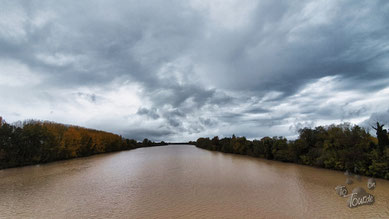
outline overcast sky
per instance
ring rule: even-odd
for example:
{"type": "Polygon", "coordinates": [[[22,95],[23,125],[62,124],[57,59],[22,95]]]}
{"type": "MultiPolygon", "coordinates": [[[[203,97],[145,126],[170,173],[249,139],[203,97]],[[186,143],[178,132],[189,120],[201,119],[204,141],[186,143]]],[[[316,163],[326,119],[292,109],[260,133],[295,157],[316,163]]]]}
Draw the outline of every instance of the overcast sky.
{"type": "Polygon", "coordinates": [[[378,120],[389,121],[389,1],[323,0],[308,1],[298,0],[210,0],[80,1],[31,1],[1,0],[0,13],[0,114],[8,122],[29,119],[47,120],[105,130],[140,140],[146,137],[153,140],[178,141],[194,140],[201,136],[245,136],[249,138],[260,138],[266,136],[280,136],[295,137],[299,128],[345,122],[364,125],[378,120]]]}

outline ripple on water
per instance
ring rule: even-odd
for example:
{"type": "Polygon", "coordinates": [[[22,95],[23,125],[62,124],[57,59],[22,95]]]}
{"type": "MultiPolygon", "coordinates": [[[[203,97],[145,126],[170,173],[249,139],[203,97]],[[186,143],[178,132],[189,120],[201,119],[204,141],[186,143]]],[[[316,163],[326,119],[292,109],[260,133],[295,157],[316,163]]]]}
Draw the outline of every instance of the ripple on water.
{"type": "MultiPolygon", "coordinates": [[[[0,171],[0,218],[113,218],[169,218],[173,217],[190,218],[239,218],[243,217],[256,218],[389,218],[389,182],[378,178],[376,190],[368,191],[376,197],[376,203],[370,206],[363,206],[353,209],[347,208],[347,200],[336,195],[334,187],[344,183],[346,178],[343,173],[334,171],[241,156],[203,150],[193,146],[175,145],[171,146],[145,148],[35,166],[9,169],[0,171]]],[[[353,185],[347,186],[349,191],[356,186],[366,187],[367,178],[363,176],[361,182],[355,180],[353,185]]]]}

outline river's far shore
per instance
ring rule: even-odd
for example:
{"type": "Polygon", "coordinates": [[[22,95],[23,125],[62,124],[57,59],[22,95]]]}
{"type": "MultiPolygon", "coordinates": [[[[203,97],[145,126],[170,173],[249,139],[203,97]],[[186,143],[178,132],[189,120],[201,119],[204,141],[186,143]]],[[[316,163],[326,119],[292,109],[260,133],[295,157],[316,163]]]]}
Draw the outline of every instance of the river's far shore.
{"type": "MultiPolygon", "coordinates": [[[[259,160],[262,162],[269,163],[274,162],[287,165],[295,165],[300,166],[306,168],[311,168],[312,170],[316,169],[319,170],[332,171],[341,174],[343,174],[346,178],[348,174],[349,175],[351,179],[358,177],[360,177],[366,181],[371,178],[375,179],[376,180],[381,180],[387,182],[389,182],[389,180],[387,179],[376,177],[369,176],[365,175],[355,174],[350,172],[346,172],[341,170],[327,168],[316,166],[307,165],[303,164],[285,161],[274,160],[270,160],[263,157],[257,157],[248,155],[232,153],[218,151],[201,148],[196,146],[198,148],[202,150],[229,155],[237,156],[243,158],[241,159],[259,160]]],[[[354,183],[356,180],[353,180],[354,183]]],[[[357,180],[358,181],[360,181],[361,180],[357,180]]]]}
{"type": "Polygon", "coordinates": [[[313,128],[304,128],[299,131],[299,137],[294,140],[288,140],[284,137],[264,137],[259,140],[248,140],[244,137],[239,137],[233,136],[220,139],[216,136],[212,138],[199,138],[196,142],[196,146],[208,150],[259,157],[267,159],[300,164],[328,169],[344,171],[355,174],[385,179],[389,180],[389,137],[387,133],[377,121],[377,138],[373,137],[364,129],[356,125],[347,124],[332,125],[324,127],[320,126],[313,128]]]}

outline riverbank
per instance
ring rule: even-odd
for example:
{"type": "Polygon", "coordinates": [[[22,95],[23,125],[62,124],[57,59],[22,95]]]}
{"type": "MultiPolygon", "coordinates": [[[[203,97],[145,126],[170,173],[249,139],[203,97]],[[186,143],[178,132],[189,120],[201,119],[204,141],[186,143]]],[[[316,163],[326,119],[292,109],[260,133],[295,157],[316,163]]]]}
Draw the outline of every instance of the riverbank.
{"type": "Polygon", "coordinates": [[[352,126],[349,124],[343,124],[324,127],[319,126],[313,129],[307,128],[300,130],[300,135],[296,140],[290,141],[283,137],[265,137],[259,140],[248,140],[244,137],[237,137],[233,135],[231,138],[227,138],[219,139],[217,136],[212,139],[208,138],[199,138],[196,142],[196,146],[205,149],[229,153],[245,155],[279,161],[299,164],[334,170],[344,171],[348,171],[355,174],[385,179],[389,179],[389,145],[383,145],[381,141],[387,137],[386,134],[377,139],[373,137],[365,130],[357,126],[352,126]]]}
{"type": "Polygon", "coordinates": [[[47,163],[55,161],[64,160],[111,152],[135,149],[135,148],[168,145],[164,142],[158,143],[145,139],[141,142],[131,139],[126,139],[119,135],[107,132],[75,126],[62,124],[46,121],[38,121],[32,120],[26,121],[17,125],[12,125],[5,122],[0,118],[0,169],[47,163]]]}

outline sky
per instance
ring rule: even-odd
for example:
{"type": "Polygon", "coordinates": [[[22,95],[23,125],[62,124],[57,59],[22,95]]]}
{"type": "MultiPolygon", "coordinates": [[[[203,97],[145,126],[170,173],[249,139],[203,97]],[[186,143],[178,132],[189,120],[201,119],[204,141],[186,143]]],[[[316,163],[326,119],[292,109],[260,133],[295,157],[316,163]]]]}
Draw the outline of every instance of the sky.
{"type": "Polygon", "coordinates": [[[47,120],[113,132],[128,138],[173,141],[177,142],[195,140],[199,137],[228,136],[245,136],[250,139],[268,136],[283,136],[294,139],[301,128],[350,122],[367,128],[376,121],[381,121],[389,126],[389,2],[374,0],[365,1],[345,0],[287,0],[168,0],[120,1],[86,0],[78,1],[60,0],[56,1],[36,0],[27,1],[9,0],[0,0],[0,115],[9,123],[27,119],[47,120]]]}

